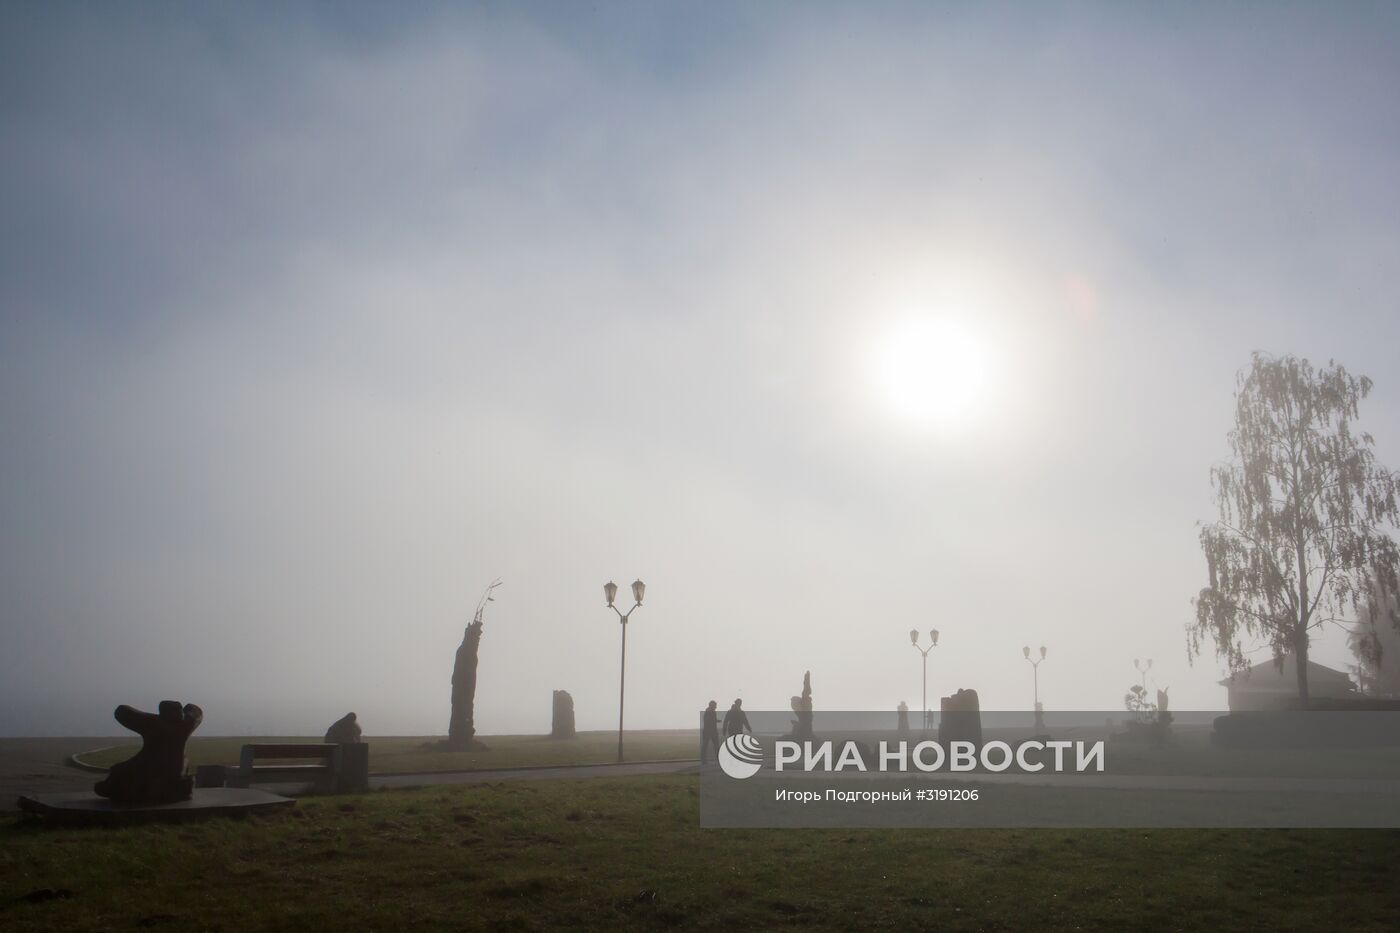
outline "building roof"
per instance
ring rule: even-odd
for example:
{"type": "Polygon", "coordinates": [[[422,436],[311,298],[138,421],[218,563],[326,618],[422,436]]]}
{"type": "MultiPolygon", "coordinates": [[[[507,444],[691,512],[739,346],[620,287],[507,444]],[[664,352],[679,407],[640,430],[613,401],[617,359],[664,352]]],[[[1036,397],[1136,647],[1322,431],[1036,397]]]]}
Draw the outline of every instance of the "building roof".
{"type": "MultiPolygon", "coordinates": [[[[1293,654],[1284,656],[1282,670],[1273,659],[1254,665],[1219,682],[1221,686],[1250,690],[1296,690],[1296,661],[1293,654]]],[[[1310,661],[1306,663],[1310,693],[1317,693],[1316,688],[1343,692],[1355,690],[1350,674],[1310,661]]]]}

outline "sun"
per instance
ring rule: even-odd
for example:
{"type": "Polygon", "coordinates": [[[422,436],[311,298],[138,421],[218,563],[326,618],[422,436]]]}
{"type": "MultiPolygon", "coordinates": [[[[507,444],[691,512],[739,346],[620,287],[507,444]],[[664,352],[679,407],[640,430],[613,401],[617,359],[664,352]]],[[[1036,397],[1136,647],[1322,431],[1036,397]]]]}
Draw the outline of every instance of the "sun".
{"type": "Polygon", "coordinates": [[[942,431],[966,427],[977,419],[984,407],[992,384],[993,355],[986,339],[951,316],[927,314],[908,317],[891,327],[879,340],[873,360],[874,380],[881,403],[892,416],[912,427],[942,431]]]}

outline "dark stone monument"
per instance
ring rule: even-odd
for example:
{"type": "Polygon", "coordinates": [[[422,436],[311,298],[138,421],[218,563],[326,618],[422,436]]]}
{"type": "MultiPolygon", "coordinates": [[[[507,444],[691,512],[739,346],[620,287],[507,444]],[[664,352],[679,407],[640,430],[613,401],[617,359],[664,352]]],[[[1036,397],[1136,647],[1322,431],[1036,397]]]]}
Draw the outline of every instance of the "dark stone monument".
{"type": "Polygon", "coordinates": [[[143,712],[127,705],[117,706],[113,716],[119,723],[142,737],[143,745],[133,757],[113,765],[105,779],[95,784],[93,792],[118,804],[151,805],[187,800],[192,796],[194,779],[185,775],[184,753],[187,739],[202,721],[202,710],[197,706],[168,700],[159,702],[158,713],[143,712]]]}
{"type": "Polygon", "coordinates": [[[553,695],[551,738],[571,738],[575,736],[575,723],[574,706],[572,698],[568,692],[563,690],[554,690],[553,695]]]}
{"type": "Polygon", "coordinates": [[[451,716],[446,747],[457,750],[485,750],[487,746],[475,740],[474,699],[477,682],[478,652],[483,628],[484,613],[487,603],[495,601],[492,592],[502,583],[498,578],[487,587],[478,603],[473,620],[466,628],[463,640],[456,653],[452,678],[451,716]]]}
{"type": "Polygon", "coordinates": [[[790,701],[793,710],[797,717],[792,723],[793,730],[791,734],[794,741],[813,740],[813,713],[812,694],[810,682],[810,671],[804,672],[803,693],[799,696],[793,696],[790,701]]]}
{"type": "Polygon", "coordinates": [[[343,744],[353,744],[361,742],[362,730],[358,723],[355,712],[350,712],[331,725],[325,734],[324,741],[328,743],[343,744]]]}
{"type": "Polygon", "coordinates": [[[980,705],[977,691],[969,689],[961,689],[951,696],[941,698],[941,713],[938,734],[938,740],[946,749],[951,741],[971,741],[979,750],[982,744],[982,729],[980,719],[980,705]]]}
{"type": "Polygon", "coordinates": [[[908,735],[910,730],[908,712],[908,706],[904,701],[900,701],[897,708],[897,733],[902,736],[908,735]]]}
{"type": "Polygon", "coordinates": [[[466,627],[463,640],[457,651],[452,679],[452,706],[448,742],[449,746],[459,749],[470,749],[484,747],[474,740],[474,696],[476,688],[479,644],[484,623],[478,618],[466,627]]]}

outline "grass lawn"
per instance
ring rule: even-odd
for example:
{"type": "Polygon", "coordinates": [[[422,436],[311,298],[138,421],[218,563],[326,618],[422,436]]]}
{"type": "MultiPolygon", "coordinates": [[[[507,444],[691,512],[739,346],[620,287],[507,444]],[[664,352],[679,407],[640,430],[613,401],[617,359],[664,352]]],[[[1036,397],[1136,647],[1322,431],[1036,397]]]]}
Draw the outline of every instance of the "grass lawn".
{"type": "Polygon", "coordinates": [[[498,783],[303,799],[290,811],[236,820],[122,829],[53,829],[24,825],[17,816],[0,816],[0,929],[73,930],[122,929],[548,929],[568,925],[605,929],[684,926],[720,930],[763,928],[1004,930],[1261,929],[1391,930],[1400,911],[1400,889],[1393,885],[1400,831],[702,830],[698,825],[697,779],[668,777],[498,783]]]}
{"type": "MultiPolygon", "coordinates": [[[[435,746],[444,738],[440,736],[395,737],[368,736],[364,740],[370,744],[370,768],[373,773],[420,772],[487,769],[550,765],[600,764],[616,762],[617,732],[581,732],[572,739],[558,740],[536,735],[478,736],[488,750],[468,752],[446,751],[435,746]]],[[[698,757],[699,733],[693,730],[629,731],[624,736],[626,760],[691,759],[698,757]]],[[[242,744],[258,742],[320,742],[322,737],[192,737],[188,743],[186,755],[192,767],[201,764],[237,764],[242,744]]],[[[78,756],[82,762],[104,768],[131,756],[140,745],[139,738],[116,746],[87,752],[78,756]]]]}

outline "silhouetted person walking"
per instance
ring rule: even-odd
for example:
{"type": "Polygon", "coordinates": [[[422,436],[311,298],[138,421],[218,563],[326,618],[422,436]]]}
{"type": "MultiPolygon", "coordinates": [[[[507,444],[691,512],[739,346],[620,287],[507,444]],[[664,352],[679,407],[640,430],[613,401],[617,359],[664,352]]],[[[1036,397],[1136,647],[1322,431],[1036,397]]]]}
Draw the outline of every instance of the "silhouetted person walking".
{"type": "Polygon", "coordinates": [[[724,718],[723,725],[726,738],[742,732],[752,732],[750,724],[741,706],[741,699],[736,699],[724,718]]]}
{"type": "Polygon", "coordinates": [[[703,713],[702,744],[700,755],[701,764],[707,762],[707,752],[712,744],[716,755],[718,754],[719,738],[719,726],[717,710],[717,701],[711,700],[703,713]]]}

